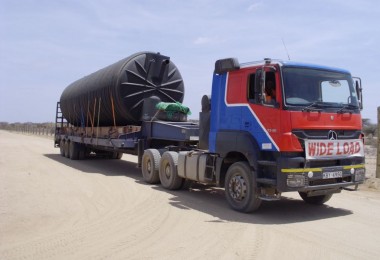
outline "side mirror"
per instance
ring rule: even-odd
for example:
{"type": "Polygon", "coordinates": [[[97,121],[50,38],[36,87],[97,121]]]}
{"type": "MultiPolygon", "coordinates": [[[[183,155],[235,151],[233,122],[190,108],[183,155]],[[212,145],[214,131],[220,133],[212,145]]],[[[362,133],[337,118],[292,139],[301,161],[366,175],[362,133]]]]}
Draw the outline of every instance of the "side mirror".
{"type": "Polygon", "coordinates": [[[261,103],[264,103],[265,97],[265,86],[266,78],[266,74],[264,70],[262,70],[261,78],[260,78],[261,94],[261,103]]]}
{"type": "Polygon", "coordinates": [[[264,102],[265,78],[265,73],[264,71],[260,69],[261,70],[257,70],[255,80],[255,97],[257,97],[256,102],[258,103],[262,103],[264,102]]]}
{"type": "Polygon", "coordinates": [[[356,91],[359,104],[360,109],[362,110],[363,108],[363,103],[362,88],[361,79],[358,77],[353,77],[353,79],[355,86],[356,91]]]}

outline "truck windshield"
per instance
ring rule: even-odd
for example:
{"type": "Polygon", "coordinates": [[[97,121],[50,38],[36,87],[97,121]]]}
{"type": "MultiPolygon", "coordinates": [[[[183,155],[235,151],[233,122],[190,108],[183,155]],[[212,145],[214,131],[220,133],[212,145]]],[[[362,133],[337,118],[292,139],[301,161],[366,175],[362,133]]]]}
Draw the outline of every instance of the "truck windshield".
{"type": "Polygon", "coordinates": [[[340,110],[344,109],[351,110],[358,109],[358,100],[351,76],[349,74],[336,72],[327,70],[310,69],[306,68],[284,67],[283,69],[284,91],[285,102],[286,106],[311,110],[316,109],[320,110],[324,108],[335,108],[340,110]]]}

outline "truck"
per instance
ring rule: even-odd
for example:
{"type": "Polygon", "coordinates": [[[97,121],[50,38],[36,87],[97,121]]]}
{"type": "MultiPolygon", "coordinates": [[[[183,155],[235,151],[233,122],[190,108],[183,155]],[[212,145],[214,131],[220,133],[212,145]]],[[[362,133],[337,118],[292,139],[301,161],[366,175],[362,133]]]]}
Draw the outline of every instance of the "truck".
{"type": "Polygon", "coordinates": [[[152,52],[140,52],[76,81],[65,89],[57,105],[56,118],[55,147],[59,147],[61,155],[74,160],[84,159],[93,156],[118,159],[125,153],[137,155],[144,181],[151,184],[160,184],[166,189],[173,190],[182,189],[187,182],[196,182],[224,188],[226,200],[232,209],[245,213],[257,211],[263,201],[279,201],[283,192],[298,192],[304,202],[316,205],[324,204],[336,193],[346,190],[355,191],[365,178],[364,138],[360,112],[363,108],[362,85],[360,78],[352,77],[348,70],[325,66],[266,58],[257,62],[240,63],[236,57],[216,60],[212,81],[211,94],[202,97],[198,123],[188,120],[185,112],[181,110],[184,93],[183,80],[178,69],[168,56],[152,52]],[[160,104],[176,104],[180,109],[168,110],[160,109],[160,104]]]}

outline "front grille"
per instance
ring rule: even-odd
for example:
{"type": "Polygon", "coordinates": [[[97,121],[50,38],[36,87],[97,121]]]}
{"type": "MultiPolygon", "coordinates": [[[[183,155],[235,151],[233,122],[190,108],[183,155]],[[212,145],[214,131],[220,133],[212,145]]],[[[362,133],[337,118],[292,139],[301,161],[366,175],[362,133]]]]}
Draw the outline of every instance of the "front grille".
{"type": "Polygon", "coordinates": [[[360,130],[339,130],[335,129],[323,130],[303,130],[299,129],[297,130],[293,130],[292,133],[302,140],[303,139],[314,139],[327,140],[328,138],[328,134],[331,130],[336,132],[338,136],[338,139],[356,139],[360,138],[361,132],[360,130]]]}

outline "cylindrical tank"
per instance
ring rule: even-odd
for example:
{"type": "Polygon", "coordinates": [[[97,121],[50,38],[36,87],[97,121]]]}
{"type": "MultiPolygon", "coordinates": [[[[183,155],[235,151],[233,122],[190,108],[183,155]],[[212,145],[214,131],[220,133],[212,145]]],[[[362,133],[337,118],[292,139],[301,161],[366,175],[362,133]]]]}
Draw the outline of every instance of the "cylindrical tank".
{"type": "Polygon", "coordinates": [[[144,101],[151,97],[158,99],[164,102],[182,102],[184,95],[184,85],[182,77],[174,63],[170,61],[170,58],[159,53],[147,52],[141,52],[132,55],[111,65],[82,78],[69,85],[63,92],[60,99],[60,105],[62,113],[69,123],[75,126],[119,126],[131,124],[139,125],[141,122],[144,101]]]}

